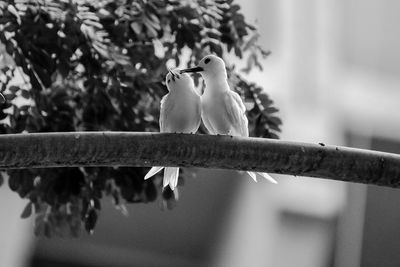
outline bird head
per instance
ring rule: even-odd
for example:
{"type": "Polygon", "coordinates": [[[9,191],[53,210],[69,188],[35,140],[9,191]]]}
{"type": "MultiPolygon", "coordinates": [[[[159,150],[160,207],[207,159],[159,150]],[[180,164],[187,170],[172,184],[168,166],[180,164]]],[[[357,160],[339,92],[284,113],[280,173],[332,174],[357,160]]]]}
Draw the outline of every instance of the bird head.
{"type": "Polygon", "coordinates": [[[208,55],[201,59],[197,66],[190,68],[181,70],[180,73],[184,73],[199,72],[202,76],[207,77],[220,76],[226,78],[226,70],[224,61],[220,57],[213,55],[208,55]]]}
{"type": "Polygon", "coordinates": [[[171,91],[171,88],[183,87],[186,88],[194,87],[193,81],[188,74],[184,73],[179,73],[179,71],[174,69],[175,70],[169,70],[168,74],[166,76],[166,80],[165,80],[168,90],[171,91]]]}

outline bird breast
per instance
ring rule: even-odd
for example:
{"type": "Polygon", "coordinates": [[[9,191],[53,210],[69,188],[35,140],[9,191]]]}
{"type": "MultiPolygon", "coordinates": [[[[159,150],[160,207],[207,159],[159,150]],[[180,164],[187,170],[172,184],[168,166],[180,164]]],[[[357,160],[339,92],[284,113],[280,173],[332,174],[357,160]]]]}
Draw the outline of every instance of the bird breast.
{"type": "Polygon", "coordinates": [[[206,94],[202,96],[202,112],[201,116],[206,127],[208,131],[212,134],[228,134],[231,130],[232,126],[227,116],[225,105],[224,101],[222,96],[211,96],[206,94]]]}
{"type": "Polygon", "coordinates": [[[173,105],[170,111],[170,116],[168,116],[168,124],[171,132],[184,133],[192,133],[196,132],[199,125],[200,119],[200,96],[193,94],[181,94],[175,99],[176,101],[173,105]]]}

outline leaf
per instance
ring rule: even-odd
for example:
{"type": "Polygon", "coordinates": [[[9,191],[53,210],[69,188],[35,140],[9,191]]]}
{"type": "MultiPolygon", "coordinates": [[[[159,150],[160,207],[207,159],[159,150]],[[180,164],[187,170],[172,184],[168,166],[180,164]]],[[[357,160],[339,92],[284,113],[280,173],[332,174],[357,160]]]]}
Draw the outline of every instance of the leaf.
{"type": "Polygon", "coordinates": [[[94,208],[97,210],[101,210],[101,203],[99,199],[98,198],[94,198],[93,200],[94,204],[94,208]]]}
{"type": "Polygon", "coordinates": [[[4,113],[5,112],[0,111],[0,120],[2,120],[6,118],[7,118],[8,114],[4,113]]]}
{"type": "Polygon", "coordinates": [[[4,102],[6,103],[2,103],[0,106],[0,108],[4,110],[5,109],[7,109],[11,107],[12,106],[14,105],[9,102],[4,102]]]}
{"type": "Polygon", "coordinates": [[[219,40],[221,36],[221,33],[217,31],[208,31],[207,34],[208,37],[219,40]]]}
{"type": "Polygon", "coordinates": [[[240,58],[242,58],[242,52],[239,47],[235,47],[234,50],[236,56],[240,58]]]}
{"type": "Polygon", "coordinates": [[[223,50],[221,46],[220,45],[213,42],[209,42],[206,44],[210,47],[210,51],[221,57],[223,52],[223,50]]]}
{"type": "Polygon", "coordinates": [[[21,92],[21,96],[26,99],[29,99],[30,97],[30,92],[28,90],[24,89],[22,89],[21,92]]]}
{"type": "Polygon", "coordinates": [[[270,107],[266,108],[263,110],[269,114],[274,113],[279,111],[280,110],[274,107],[270,107]]]}
{"type": "Polygon", "coordinates": [[[90,234],[93,234],[95,226],[97,222],[98,216],[97,217],[97,212],[94,208],[90,208],[88,212],[85,219],[85,227],[86,231],[90,234]]]}
{"type": "Polygon", "coordinates": [[[153,14],[149,14],[147,18],[148,18],[147,22],[151,24],[153,28],[157,30],[161,30],[161,27],[160,22],[157,16],[153,14]]]}
{"type": "Polygon", "coordinates": [[[16,95],[14,94],[3,94],[4,98],[8,101],[10,101],[14,99],[15,99],[16,95]]]}
{"type": "Polygon", "coordinates": [[[255,88],[254,91],[258,98],[261,102],[264,107],[267,107],[273,104],[273,102],[268,95],[265,92],[264,93],[262,88],[255,88]]]}
{"type": "Polygon", "coordinates": [[[269,57],[267,56],[271,55],[272,52],[268,50],[268,51],[261,49],[260,50],[260,51],[263,57],[264,58],[269,57]]]}
{"type": "Polygon", "coordinates": [[[18,12],[13,5],[8,5],[7,10],[16,17],[18,24],[21,24],[21,19],[18,13],[18,12]]]}
{"type": "Polygon", "coordinates": [[[100,45],[102,44],[97,43],[93,43],[93,46],[99,54],[105,58],[109,58],[110,56],[110,55],[106,47],[102,46],[100,45]]]}
{"type": "Polygon", "coordinates": [[[138,35],[142,32],[142,25],[136,22],[132,22],[130,25],[131,29],[138,35]]]}
{"type": "Polygon", "coordinates": [[[194,19],[198,17],[198,14],[194,8],[193,9],[190,5],[186,5],[178,9],[176,9],[176,14],[181,17],[185,17],[188,20],[194,19]]]}
{"type": "Polygon", "coordinates": [[[235,4],[231,6],[229,11],[232,13],[235,13],[240,10],[240,6],[236,4],[235,4]]]}
{"type": "Polygon", "coordinates": [[[30,105],[23,105],[18,108],[21,112],[22,111],[26,112],[32,107],[30,105]]]}
{"type": "Polygon", "coordinates": [[[280,127],[274,124],[268,124],[268,129],[269,129],[279,132],[281,131],[280,127]]]}
{"type": "Polygon", "coordinates": [[[156,39],[154,39],[153,42],[153,44],[155,56],[161,59],[162,58],[164,58],[165,54],[165,50],[163,45],[160,40],[156,39]]]}
{"type": "Polygon", "coordinates": [[[14,53],[14,47],[13,43],[9,41],[10,42],[6,42],[6,51],[9,55],[13,55],[14,53]]]}
{"type": "Polygon", "coordinates": [[[279,139],[279,136],[276,134],[272,132],[269,132],[269,138],[275,139],[279,139]]]}
{"type": "Polygon", "coordinates": [[[13,93],[15,94],[16,92],[20,90],[21,89],[17,86],[16,86],[13,85],[9,87],[8,90],[13,93]]]}
{"type": "Polygon", "coordinates": [[[272,117],[267,115],[268,119],[270,122],[271,123],[275,124],[276,125],[280,125],[282,124],[282,120],[277,117],[272,117]]]}
{"type": "Polygon", "coordinates": [[[147,24],[145,23],[144,25],[146,26],[147,32],[150,38],[153,38],[157,37],[157,32],[153,27],[151,24],[147,23],[147,24]]]}
{"type": "Polygon", "coordinates": [[[7,23],[5,29],[4,27],[4,31],[10,32],[14,32],[18,29],[18,25],[14,23],[9,23],[11,22],[7,23]]]}
{"type": "Polygon", "coordinates": [[[33,206],[32,202],[28,202],[20,216],[23,219],[25,219],[31,216],[32,212],[32,206],[33,206]]]}

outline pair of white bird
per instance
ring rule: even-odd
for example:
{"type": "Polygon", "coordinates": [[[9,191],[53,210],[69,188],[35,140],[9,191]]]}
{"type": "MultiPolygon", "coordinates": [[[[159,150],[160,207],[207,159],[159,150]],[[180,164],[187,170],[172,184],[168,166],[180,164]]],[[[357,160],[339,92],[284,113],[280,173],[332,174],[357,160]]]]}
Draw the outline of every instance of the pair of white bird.
{"type": "MultiPolygon", "coordinates": [[[[245,114],[246,109],[240,96],[235,92],[230,89],[227,80],[227,75],[224,61],[219,57],[212,55],[208,55],[202,59],[196,67],[182,70],[178,73],[174,71],[170,71],[166,77],[166,82],[169,93],[161,99],[160,121],[160,132],[183,133],[195,133],[198,129],[202,120],[209,133],[214,135],[218,134],[249,137],[247,116],[245,114]],[[195,90],[194,83],[187,73],[191,72],[200,72],[205,82],[206,87],[202,96],[199,96],[195,90]]],[[[179,172],[179,167],[165,167],[163,181],[163,187],[169,186],[173,190],[177,187],[179,172]]],[[[145,179],[148,179],[163,169],[164,167],[154,167],[146,174],[145,179]]],[[[265,173],[258,172],[258,174],[273,183],[277,183],[272,177],[265,173]]],[[[256,173],[252,172],[247,172],[252,179],[256,181],[256,173]]]]}

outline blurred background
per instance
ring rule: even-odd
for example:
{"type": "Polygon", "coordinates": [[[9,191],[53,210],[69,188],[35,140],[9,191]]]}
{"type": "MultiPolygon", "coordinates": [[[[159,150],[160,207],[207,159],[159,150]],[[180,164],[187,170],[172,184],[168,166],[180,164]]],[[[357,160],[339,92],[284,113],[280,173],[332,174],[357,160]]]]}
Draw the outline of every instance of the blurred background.
{"type": "MultiPolygon", "coordinates": [[[[336,267],[357,266],[400,266],[400,213],[398,209],[400,202],[400,190],[307,178],[274,175],[279,182],[276,186],[263,181],[256,183],[234,171],[197,170],[197,178],[187,179],[180,191],[180,201],[172,211],[161,211],[159,203],[127,205],[129,216],[125,217],[115,209],[109,199],[105,199],[98,225],[93,236],[85,235],[79,239],[37,239],[32,236],[32,221],[19,219],[19,215],[25,204],[5,186],[0,188],[0,213],[6,215],[1,219],[0,257],[1,266],[15,267],[56,266],[272,266],[336,267]]],[[[280,109],[280,115],[284,123],[281,139],[348,146],[400,153],[400,30],[399,1],[393,0],[255,0],[251,1],[239,0],[248,22],[255,22],[259,29],[261,44],[272,53],[264,63],[264,72],[253,71],[248,78],[262,85],[280,109]]]]}

